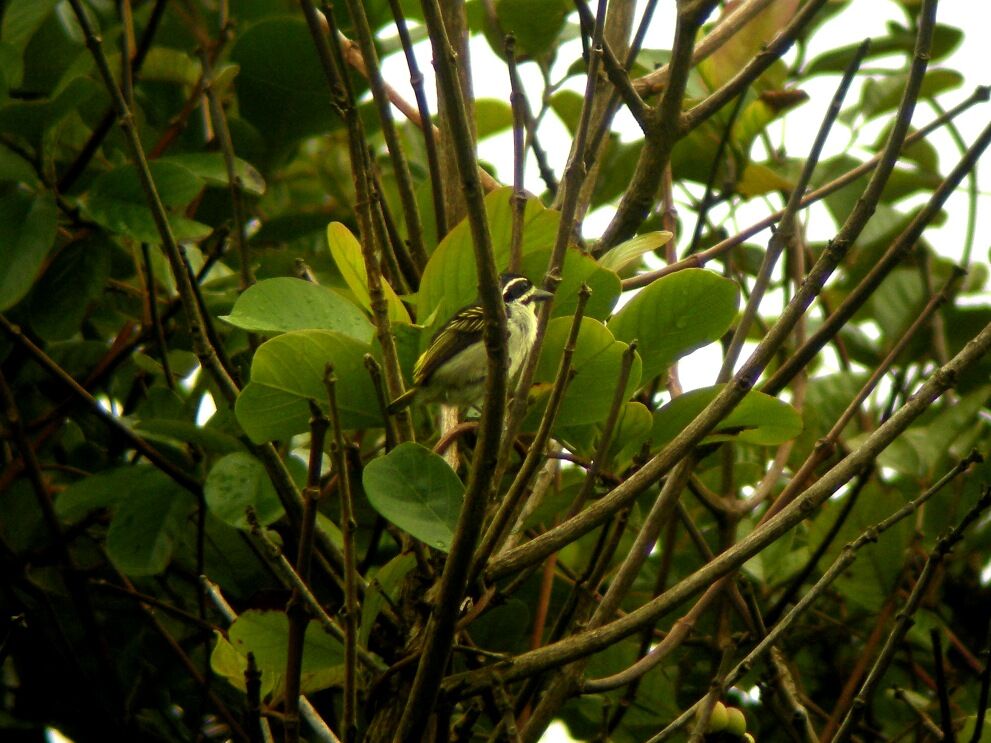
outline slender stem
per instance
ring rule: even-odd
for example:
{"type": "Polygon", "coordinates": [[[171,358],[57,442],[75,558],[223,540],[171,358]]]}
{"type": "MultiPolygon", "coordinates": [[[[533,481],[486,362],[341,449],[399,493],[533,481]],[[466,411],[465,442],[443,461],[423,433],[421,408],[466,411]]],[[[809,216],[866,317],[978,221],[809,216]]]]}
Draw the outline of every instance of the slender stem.
{"type": "Polygon", "coordinates": [[[762,390],[773,395],[782,389],[790,380],[839,330],[869,298],[887,276],[901,261],[906,253],[914,246],[925,229],[940,211],[944,203],[955,190],[966,175],[972,171],[982,154],[991,142],[991,125],[988,125],[947,177],[942,181],[925,206],[894,241],[857,286],[831,315],[775,373],[763,386],[762,390]]]}
{"type": "Polygon", "coordinates": [[[742,316],[725,353],[723,363],[716,381],[723,384],[730,378],[746,338],[757,315],[760,303],[769,284],[776,263],[783,250],[791,243],[796,231],[797,214],[801,199],[814,173],[824,146],[854,77],[869,49],[870,40],[862,43],[847,67],[824,117],[798,180],[786,206],[778,229],[772,236],[742,316]]]}
{"type": "Polygon", "coordinates": [[[245,238],[245,228],[244,191],[242,179],[237,172],[236,158],[226,115],[216,90],[214,77],[209,55],[205,49],[200,49],[200,58],[203,70],[203,89],[207,97],[211,124],[223,156],[231,201],[232,221],[231,235],[238,255],[240,266],[240,289],[243,291],[256,282],[251,265],[249,252],[245,238]]]}
{"type": "Polygon", "coordinates": [[[909,596],[870,671],[862,684],[853,704],[836,733],[830,740],[836,743],[842,743],[850,737],[854,726],[861,718],[884,674],[891,662],[900,643],[914,622],[913,617],[936,571],[953,546],[963,538],[964,531],[991,505],[991,488],[986,486],[980,499],[958,524],[939,540],[926,562],[909,596]]]}
{"type": "Polygon", "coordinates": [[[385,85],[367,16],[365,12],[365,3],[358,0],[345,0],[367,71],[367,75],[396,179],[396,184],[403,210],[407,231],[407,236],[414,260],[421,271],[426,264],[428,256],[423,242],[423,229],[416,201],[414,184],[392,115],[391,106],[385,89],[385,85]]]}
{"type": "Polygon", "coordinates": [[[432,124],[424,87],[424,77],[419,68],[413,49],[413,45],[401,6],[400,0],[389,0],[396,26],[410,73],[410,80],[418,110],[423,134],[433,200],[436,235],[438,242],[447,232],[447,223],[442,188],[442,179],[437,152],[436,137],[432,124]]]}
{"type": "MultiPolygon", "coordinates": [[[[727,689],[752,670],[759,659],[776,645],[799,617],[822,595],[835,580],[845,573],[856,558],[859,550],[865,546],[877,543],[879,536],[905,518],[913,514],[948,483],[973,463],[982,461],[980,456],[974,452],[941,478],[932,487],[885,518],[864,531],[854,540],[846,545],[834,561],[818,580],[787,613],[771,628],[760,642],[728,674],[725,681],[727,689]]],[[[690,720],[698,703],[684,712],[657,735],[650,739],[650,743],[659,743],[690,720]]]]}
{"type": "MultiPolygon", "coordinates": [[[[248,521],[251,528],[251,535],[279,579],[286,588],[298,590],[301,597],[312,615],[326,632],[343,644],[345,640],[345,633],[331,618],[307,585],[283,554],[280,546],[272,541],[258,522],[253,509],[248,510],[248,521]]],[[[358,659],[373,671],[381,672],[385,670],[385,666],[379,658],[365,649],[358,647],[358,659]]]]}
{"type": "Polygon", "coordinates": [[[421,5],[433,49],[439,89],[447,116],[452,148],[463,193],[473,244],[481,305],[485,321],[484,340],[488,365],[484,406],[464,500],[425,636],[422,653],[396,736],[398,740],[414,743],[421,740],[450,652],[458,611],[465,588],[472,556],[477,545],[492,483],[491,478],[497,467],[507,384],[506,336],[507,325],[480,182],[472,132],[458,70],[458,61],[437,0],[426,0],[421,5]]]}
{"type": "Polygon", "coordinates": [[[544,459],[544,451],[570,379],[572,361],[582,323],[585,306],[592,292],[584,283],[579,293],[577,306],[543,415],[533,440],[529,446],[524,461],[505,496],[501,500],[500,507],[484,535],[474,558],[469,580],[475,579],[484,568],[486,561],[506,536],[506,530],[518,510],[532,478],[544,459]]]}
{"type": "Polygon", "coordinates": [[[508,683],[598,651],[650,624],[696,593],[737,568],[806,518],[900,435],[948,389],[952,387],[959,375],[991,350],[991,322],[949,362],[934,373],[903,406],[864,440],[861,446],[827,472],[792,503],[773,518],[718,555],[710,562],[655,599],[595,631],[583,632],[557,643],[515,657],[511,662],[452,676],[445,680],[444,689],[458,697],[473,693],[477,687],[489,685],[491,673],[499,673],[508,683]]]}
{"type": "Polygon", "coordinates": [[[684,134],[696,128],[744,90],[788,50],[797,38],[828,0],[811,0],[800,7],[785,27],[730,80],[698,104],[682,115],[680,124],[684,134]]]}
{"type": "Polygon", "coordinates": [[[341,504],[341,527],[345,573],[345,595],[343,615],[345,635],[344,646],[344,697],[342,721],[343,739],[347,743],[357,740],[357,659],[359,611],[357,592],[357,562],[355,538],[357,526],[354,510],[354,495],[352,491],[349,469],[345,460],[345,441],[337,403],[336,380],[332,367],[328,364],[324,377],[333,431],[333,436],[331,452],[338,478],[338,488],[341,504]]]}
{"type": "Polygon", "coordinates": [[[930,631],[936,685],[940,708],[940,718],[943,740],[947,743],[956,743],[956,738],[950,705],[949,692],[940,629],[933,627],[930,631]]]}
{"type": "MultiPolygon", "coordinates": [[[[743,243],[755,235],[779,221],[785,212],[782,208],[710,248],[656,270],[642,273],[622,281],[623,291],[646,286],[660,278],[684,269],[700,267],[743,243]]],[[[906,136],[901,147],[902,151],[925,138],[932,132],[951,121],[977,103],[988,101],[991,96],[991,87],[981,85],[964,101],[949,110],[945,116],[941,116],[906,136]]],[[[875,155],[849,171],[807,194],[801,199],[800,206],[805,207],[822,199],[855,181],[878,166],[886,158],[884,152],[875,155]]]]}
{"type": "Polygon", "coordinates": [[[509,272],[519,272],[522,260],[523,221],[526,204],[526,193],[524,187],[524,176],[526,153],[524,140],[525,124],[526,96],[519,76],[515,54],[515,36],[509,33],[505,39],[505,51],[511,89],[510,100],[513,116],[513,194],[511,198],[512,214],[512,228],[510,248],[509,272]]]}
{"type": "MultiPolygon", "coordinates": [[[[295,569],[303,582],[310,581],[310,566],[312,557],[317,506],[320,496],[321,465],[325,438],[329,422],[318,405],[310,400],[310,444],[307,483],[303,493],[304,503],[299,536],[297,559],[295,569]]],[[[298,588],[294,588],[286,609],[288,620],[288,643],[284,698],[284,718],[283,723],[286,740],[295,743],[299,740],[299,704],[304,638],[309,619],[298,588]]]]}

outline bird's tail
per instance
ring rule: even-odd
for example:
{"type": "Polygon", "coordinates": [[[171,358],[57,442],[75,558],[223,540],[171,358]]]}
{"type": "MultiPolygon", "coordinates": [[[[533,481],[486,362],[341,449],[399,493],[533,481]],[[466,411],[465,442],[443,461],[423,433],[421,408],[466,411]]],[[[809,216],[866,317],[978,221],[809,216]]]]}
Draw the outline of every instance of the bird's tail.
{"type": "Polygon", "coordinates": [[[390,403],[387,408],[388,413],[393,414],[399,412],[409,406],[413,400],[417,391],[417,387],[412,387],[405,392],[390,403]]]}

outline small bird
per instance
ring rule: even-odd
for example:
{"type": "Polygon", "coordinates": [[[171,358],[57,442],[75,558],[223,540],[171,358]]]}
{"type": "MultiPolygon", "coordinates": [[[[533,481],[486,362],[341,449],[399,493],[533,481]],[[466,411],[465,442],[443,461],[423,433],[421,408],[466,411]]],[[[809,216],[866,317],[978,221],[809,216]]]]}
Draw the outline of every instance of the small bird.
{"type": "MultiPolygon", "coordinates": [[[[476,304],[462,308],[435,333],[427,349],[415,363],[413,375],[413,386],[389,405],[389,413],[395,413],[407,407],[415,397],[422,402],[436,402],[465,407],[478,404],[484,393],[488,364],[483,337],[484,317],[482,306],[476,304]]],[[[507,321],[508,379],[514,379],[535,341],[537,320],[533,303],[550,299],[553,295],[534,286],[530,280],[521,275],[506,273],[501,275],[500,280],[507,321]]]]}

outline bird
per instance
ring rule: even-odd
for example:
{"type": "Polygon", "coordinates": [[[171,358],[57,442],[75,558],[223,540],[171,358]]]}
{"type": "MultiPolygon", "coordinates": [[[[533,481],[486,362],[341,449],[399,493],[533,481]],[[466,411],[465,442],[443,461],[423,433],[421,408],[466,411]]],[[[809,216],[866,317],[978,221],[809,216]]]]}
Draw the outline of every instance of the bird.
{"type": "MultiPolygon", "coordinates": [[[[435,333],[429,345],[414,366],[412,387],[389,404],[388,411],[394,413],[401,411],[416,399],[422,403],[437,402],[460,407],[478,406],[484,393],[488,364],[483,335],[485,320],[481,304],[474,304],[461,308],[435,333]]],[[[508,379],[512,380],[517,374],[535,342],[537,323],[535,303],[551,299],[553,294],[538,288],[525,276],[506,272],[499,277],[507,321],[508,379]]]]}

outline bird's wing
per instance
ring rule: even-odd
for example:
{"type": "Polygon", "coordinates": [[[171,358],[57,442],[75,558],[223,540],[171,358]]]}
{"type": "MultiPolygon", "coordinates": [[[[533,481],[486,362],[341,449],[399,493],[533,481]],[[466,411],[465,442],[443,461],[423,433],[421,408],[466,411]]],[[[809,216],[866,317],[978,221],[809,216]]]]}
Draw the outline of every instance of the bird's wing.
{"type": "Polygon", "coordinates": [[[470,306],[462,309],[434,335],[428,348],[419,358],[414,368],[414,382],[418,385],[425,384],[441,364],[455,356],[469,346],[481,340],[484,328],[484,318],[481,306],[470,306]]]}

